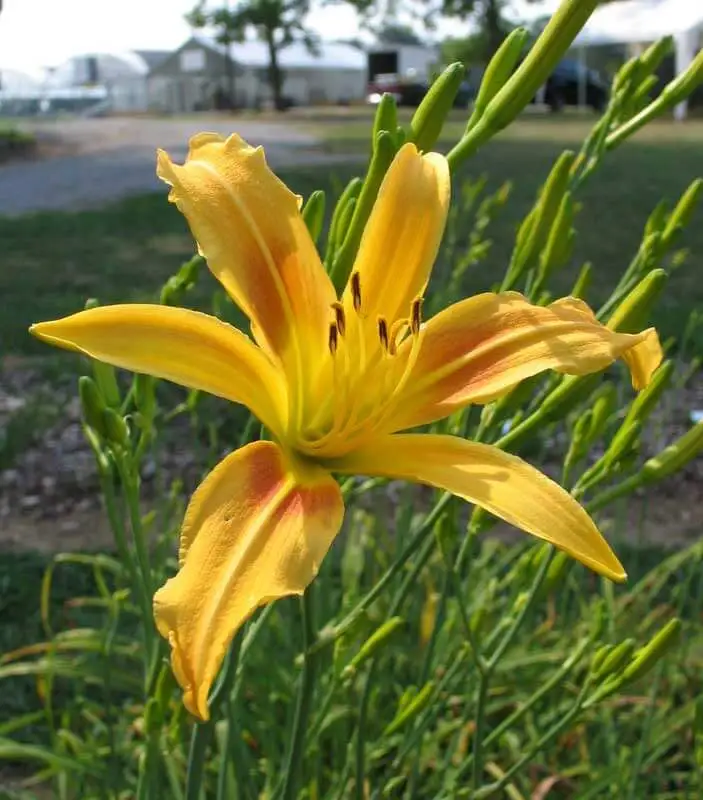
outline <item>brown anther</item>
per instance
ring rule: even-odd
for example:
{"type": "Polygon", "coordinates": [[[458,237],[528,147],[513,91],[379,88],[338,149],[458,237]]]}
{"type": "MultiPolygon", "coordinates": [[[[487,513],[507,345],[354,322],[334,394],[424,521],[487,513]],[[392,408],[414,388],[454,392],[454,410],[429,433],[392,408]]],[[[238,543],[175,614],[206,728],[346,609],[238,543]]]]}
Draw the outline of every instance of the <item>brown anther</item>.
{"type": "Polygon", "coordinates": [[[334,356],[338,348],[338,331],[336,323],[330,324],[329,333],[328,344],[330,353],[334,356]]]}
{"type": "Polygon", "coordinates": [[[361,309],[361,282],[359,272],[354,272],[351,277],[351,287],[354,310],[358,313],[361,309]]]}
{"type": "Polygon", "coordinates": [[[422,302],[423,302],[422,298],[419,298],[412,302],[411,313],[411,323],[410,325],[412,334],[417,335],[420,330],[422,320],[421,313],[422,302]]]}
{"type": "Polygon", "coordinates": [[[345,314],[343,306],[340,302],[336,302],[331,305],[335,313],[336,322],[336,326],[340,336],[344,337],[346,330],[346,321],[345,314]]]}
{"type": "Polygon", "coordinates": [[[378,328],[379,338],[383,347],[386,352],[388,352],[389,348],[388,326],[386,320],[382,318],[379,318],[378,323],[378,328]]]}

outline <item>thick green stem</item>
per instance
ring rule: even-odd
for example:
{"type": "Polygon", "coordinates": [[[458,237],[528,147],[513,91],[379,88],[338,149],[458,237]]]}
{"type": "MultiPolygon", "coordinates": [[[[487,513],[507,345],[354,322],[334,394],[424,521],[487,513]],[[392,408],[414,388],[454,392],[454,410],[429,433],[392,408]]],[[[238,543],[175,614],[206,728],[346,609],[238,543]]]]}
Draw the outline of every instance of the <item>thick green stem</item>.
{"type": "Polygon", "coordinates": [[[303,638],[303,666],[300,681],[290,746],[286,762],[281,800],[295,800],[303,760],[308,722],[314,691],[318,655],[311,650],[315,637],[313,614],[312,590],[310,586],[301,598],[301,607],[303,638]]]}

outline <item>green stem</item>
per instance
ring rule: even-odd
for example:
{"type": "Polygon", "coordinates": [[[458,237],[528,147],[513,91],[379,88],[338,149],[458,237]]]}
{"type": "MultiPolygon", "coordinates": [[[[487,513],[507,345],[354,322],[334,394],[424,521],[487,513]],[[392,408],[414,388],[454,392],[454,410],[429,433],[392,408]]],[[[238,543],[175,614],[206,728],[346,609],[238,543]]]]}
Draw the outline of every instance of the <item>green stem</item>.
{"type": "Polygon", "coordinates": [[[444,493],[424,520],[401,553],[376,584],[348,614],[342,621],[335,626],[328,636],[319,637],[311,649],[311,653],[316,653],[329,646],[340,636],[346,632],[383,592],[403,568],[409,559],[424,542],[453,496],[449,493],[444,493]]]}
{"type": "Polygon", "coordinates": [[[298,694],[290,746],[286,762],[284,782],[280,798],[284,800],[295,800],[301,771],[308,721],[314,693],[317,657],[311,648],[315,638],[315,630],[313,616],[312,588],[308,587],[301,599],[301,607],[303,638],[303,665],[298,694]]]}

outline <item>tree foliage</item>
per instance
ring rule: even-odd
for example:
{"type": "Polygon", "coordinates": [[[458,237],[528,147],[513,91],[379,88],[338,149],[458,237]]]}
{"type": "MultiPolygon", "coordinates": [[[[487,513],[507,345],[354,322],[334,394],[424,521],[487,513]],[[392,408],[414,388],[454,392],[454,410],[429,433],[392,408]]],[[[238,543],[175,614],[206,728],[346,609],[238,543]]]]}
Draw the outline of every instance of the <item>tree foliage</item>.
{"type": "MultiPolygon", "coordinates": [[[[268,78],[275,107],[280,110],[286,106],[283,95],[283,83],[284,77],[279,60],[280,51],[295,40],[302,40],[310,50],[315,50],[315,38],[306,26],[306,18],[310,8],[310,0],[235,0],[235,4],[211,8],[206,0],[201,0],[187,16],[187,20],[195,29],[211,29],[218,43],[228,48],[234,43],[243,42],[252,32],[267,45],[269,56],[268,78]]],[[[233,76],[230,70],[230,100],[233,99],[233,76]]],[[[231,69],[231,56],[228,60],[231,69]]]]}

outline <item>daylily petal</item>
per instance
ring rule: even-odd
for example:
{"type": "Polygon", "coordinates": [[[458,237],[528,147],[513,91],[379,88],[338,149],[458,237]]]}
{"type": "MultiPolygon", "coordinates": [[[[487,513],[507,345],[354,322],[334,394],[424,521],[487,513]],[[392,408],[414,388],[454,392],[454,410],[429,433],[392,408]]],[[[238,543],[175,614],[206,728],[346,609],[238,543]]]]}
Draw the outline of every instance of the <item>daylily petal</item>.
{"type": "Polygon", "coordinates": [[[154,595],[154,610],[157,627],[171,645],[173,671],[184,692],[184,702],[189,711],[204,720],[208,719],[207,697],[229,644],[237,631],[258,607],[283,596],[301,594],[315,576],[342,523],[344,507],[337,481],[319,467],[290,462],[273,442],[252,443],[230,455],[213,470],[194,494],[185,516],[181,542],[181,570],[154,595]]]}
{"type": "MultiPolygon", "coordinates": [[[[523,380],[547,369],[569,374],[582,375],[603,370],[619,357],[626,357],[632,370],[633,386],[638,390],[645,387],[663,357],[656,332],[652,329],[636,335],[616,333],[599,323],[588,306],[578,299],[565,298],[545,307],[533,305],[518,293],[484,293],[454,304],[438,314],[423,326],[417,356],[401,397],[393,429],[399,430],[439,419],[471,403],[482,403],[495,399],[523,380]]],[[[413,343],[407,339],[399,349],[398,358],[406,358],[413,343]]]]}
{"type": "Polygon", "coordinates": [[[182,308],[144,304],[128,304],[93,308],[58,320],[38,323],[29,328],[31,333],[48,343],[81,353],[121,368],[150,375],[213,394],[247,406],[272,430],[280,431],[285,410],[285,389],[280,375],[265,353],[238,330],[212,316],[182,308]]]}
{"type": "Polygon", "coordinates": [[[326,353],[329,324],[332,319],[330,307],[336,298],[333,286],[321,263],[314,243],[300,213],[300,199],[289,190],[267,166],[262,148],[253,148],[235,133],[226,140],[216,134],[204,133],[192,138],[186,163],[181,166],[173,164],[165,152],[159,150],[157,173],[172,189],[169,197],[186,216],[198,245],[210,268],[232,298],[251,319],[255,336],[283,361],[290,377],[302,383],[304,375],[309,375],[315,359],[326,353]]]}
{"type": "Polygon", "coordinates": [[[513,525],[560,548],[587,566],[615,581],[623,581],[626,575],[620,563],[584,509],[559,485],[518,457],[492,446],[468,441],[453,436],[416,434],[398,434],[377,439],[364,448],[335,461],[331,468],[341,472],[415,481],[448,491],[486,510],[513,525]]]}
{"type": "MultiPolygon", "coordinates": [[[[375,331],[378,317],[383,317],[390,325],[397,319],[409,317],[412,302],[424,293],[436,257],[446,222],[450,198],[450,175],[446,159],[438,153],[420,154],[414,144],[408,143],[399,150],[384,179],[361,241],[354,268],[359,273],[362,298],[361,311],[375,331]]],[[[344,297],[347,313],[351,313],[352,304],[351,289],[348,285],[344,297]]]]}

